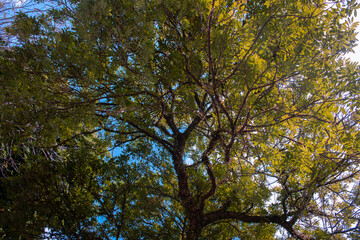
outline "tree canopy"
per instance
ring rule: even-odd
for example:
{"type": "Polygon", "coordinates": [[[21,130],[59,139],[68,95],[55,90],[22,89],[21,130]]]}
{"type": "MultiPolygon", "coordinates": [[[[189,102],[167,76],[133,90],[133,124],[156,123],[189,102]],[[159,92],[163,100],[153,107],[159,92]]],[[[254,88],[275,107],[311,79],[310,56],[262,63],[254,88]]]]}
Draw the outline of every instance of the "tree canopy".
{"type": "Polygon", "coordinates": [[[2,42],[0,62],[1,96],[0,131],[1,147],[0,236],[4,239],[185,239],[360,239],[360,190],[359,65],[344,57],[356,45],[354,16],[360,4],[355,1],[302,0],[298,1],[252,0],[71,0],[67,1],[50,1],[52,8],[38,14],[18,13],[5,31],[17,41],[2,42]]]}

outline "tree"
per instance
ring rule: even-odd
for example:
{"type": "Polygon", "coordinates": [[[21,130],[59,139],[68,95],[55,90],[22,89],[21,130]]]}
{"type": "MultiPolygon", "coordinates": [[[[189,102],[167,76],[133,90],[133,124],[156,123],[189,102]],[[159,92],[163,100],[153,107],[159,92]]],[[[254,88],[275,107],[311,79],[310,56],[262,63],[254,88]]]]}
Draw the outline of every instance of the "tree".
{"type": "Polygon", "coordinates": [[[7,34],[6,28],[10,26],[12,22],[17,15],[26,14],[35,16],[36,15],[40,15],[41,13],[54,8],[55,7],[51,2],[45,1],[21,0],[0,0],[0,14],[2,18],[0,20],[0,46],[3,47],[3,45],[10,44],[13,40],[9,34],[7,34]]]}
{"type": "MultiPolygon", "coordinates": [[[[12,69],[17,61],[17,74],[26,74],[19,83],[13,85],[11,89],[20,89],[14,105],[28,104],[19,97],[28,91],[39,99],[33,106],[45,109],[51,119],[63,119],[59,112],[66,114],[72,127],[85,122],[88,127],[85,131],[70,131],[60,138],[65,141],[77,139],[89,132],[101,132],[117,150],[117,158],[100,157],[94,191],[83,184],[79,185],[89,196],[85,210],[76,214],[78,226],[90,226],[83,223],[92,221],[91,232],[95,233],[92,238],[161,239],[273,239],[280,235],[295,239],[357,239],[360,223],[359,194],[359,182],[358,65],[343,57],[355,44],[355,25],[351,18],[359,5],[354,1],[219,1],[215,0],[179,1],[97,1],[85,0],[71,2],[36,18],[23,16],[8,30],[20,39],[19,45],[5,52],[13,57],[1,57],[12,69]],[[38,28],[20,28],[28,20],[38,28]],[[33,84],[45,90],[40,94],[34,89],[33,84]],[[28,82],[29,88],[19,87],[22,81],[28,82]],[[27,52],[32,52],[31,58],[21,58],[27,52]],[[54,24],[65,26],[60,30],[55,28],[54,24]]],[[[62,236],[90,238],[66,227],[60,228],[52,221],[47,227],[62,236]]],[[[51,145],[62,132],[44,138],[46,143],[51,145]]],[[[7,68],[1,79],[14,79],[7,68]]],[[[4,119],[15,112],[13,108],[5,111],[4,119]]],[[[34,111],[27,108],[16,108],[21,113],[34,111]]],[[[49,218],[57,219],[59,213],[49,213],[49,218]]],[[[46,133],[48,128],[45,120],[41,125],[46,133]]],[[[64,125],[55,123],[51,125],[57,129],[64,125]]],[[[75,173],[67,170],[64,174],[75,173]]]]}

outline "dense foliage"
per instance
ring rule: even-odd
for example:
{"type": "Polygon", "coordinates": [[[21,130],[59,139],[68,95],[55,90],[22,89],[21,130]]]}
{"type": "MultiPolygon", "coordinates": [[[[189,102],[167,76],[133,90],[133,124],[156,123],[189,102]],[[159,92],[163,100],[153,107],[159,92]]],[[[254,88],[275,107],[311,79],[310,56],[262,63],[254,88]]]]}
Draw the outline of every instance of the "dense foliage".
{"type": "Polygon", "coordinates": [[[355,1],[334,1],[312,0],[290,1],[260,0],[256,1],[210,0],[73,0],[50,2],[53,8],[38,14],[18,13],[5,33],[17,41],[2,41],[0,63],[1,94],[0,133],[1,147],[0,236],[4,239],[33,239],[40,238],[75,239],[360,239],[360,191],[359,66],[344,57],[355,45],[355,27],[352,18],[360,4],[355,1]]]}

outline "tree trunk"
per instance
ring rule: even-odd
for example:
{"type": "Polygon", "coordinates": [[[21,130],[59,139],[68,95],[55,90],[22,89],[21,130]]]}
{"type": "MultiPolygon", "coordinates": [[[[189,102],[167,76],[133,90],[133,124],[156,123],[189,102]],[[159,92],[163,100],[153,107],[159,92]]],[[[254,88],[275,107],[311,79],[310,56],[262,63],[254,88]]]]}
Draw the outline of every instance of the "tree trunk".
{"type": "Polygon", "coordinates": [[[193,221],[190,220],[190,222],[188,226],[187,227],[185,234],[185,240],[198,240],[200,237],[202,230],[203,227],[202,226],[200,223],[193,221]]]}
{"type": "Polygon", "coordinates": [[[188,225],[186,226],[185,235],[185,240],[198,240],[200,237],[204,226],[204,222],[202,210],[198,209],[196,206],[192,206],[192,208],[191,209],[187,209],[187,215],[188,221],[187,219],[188,225]]]}

